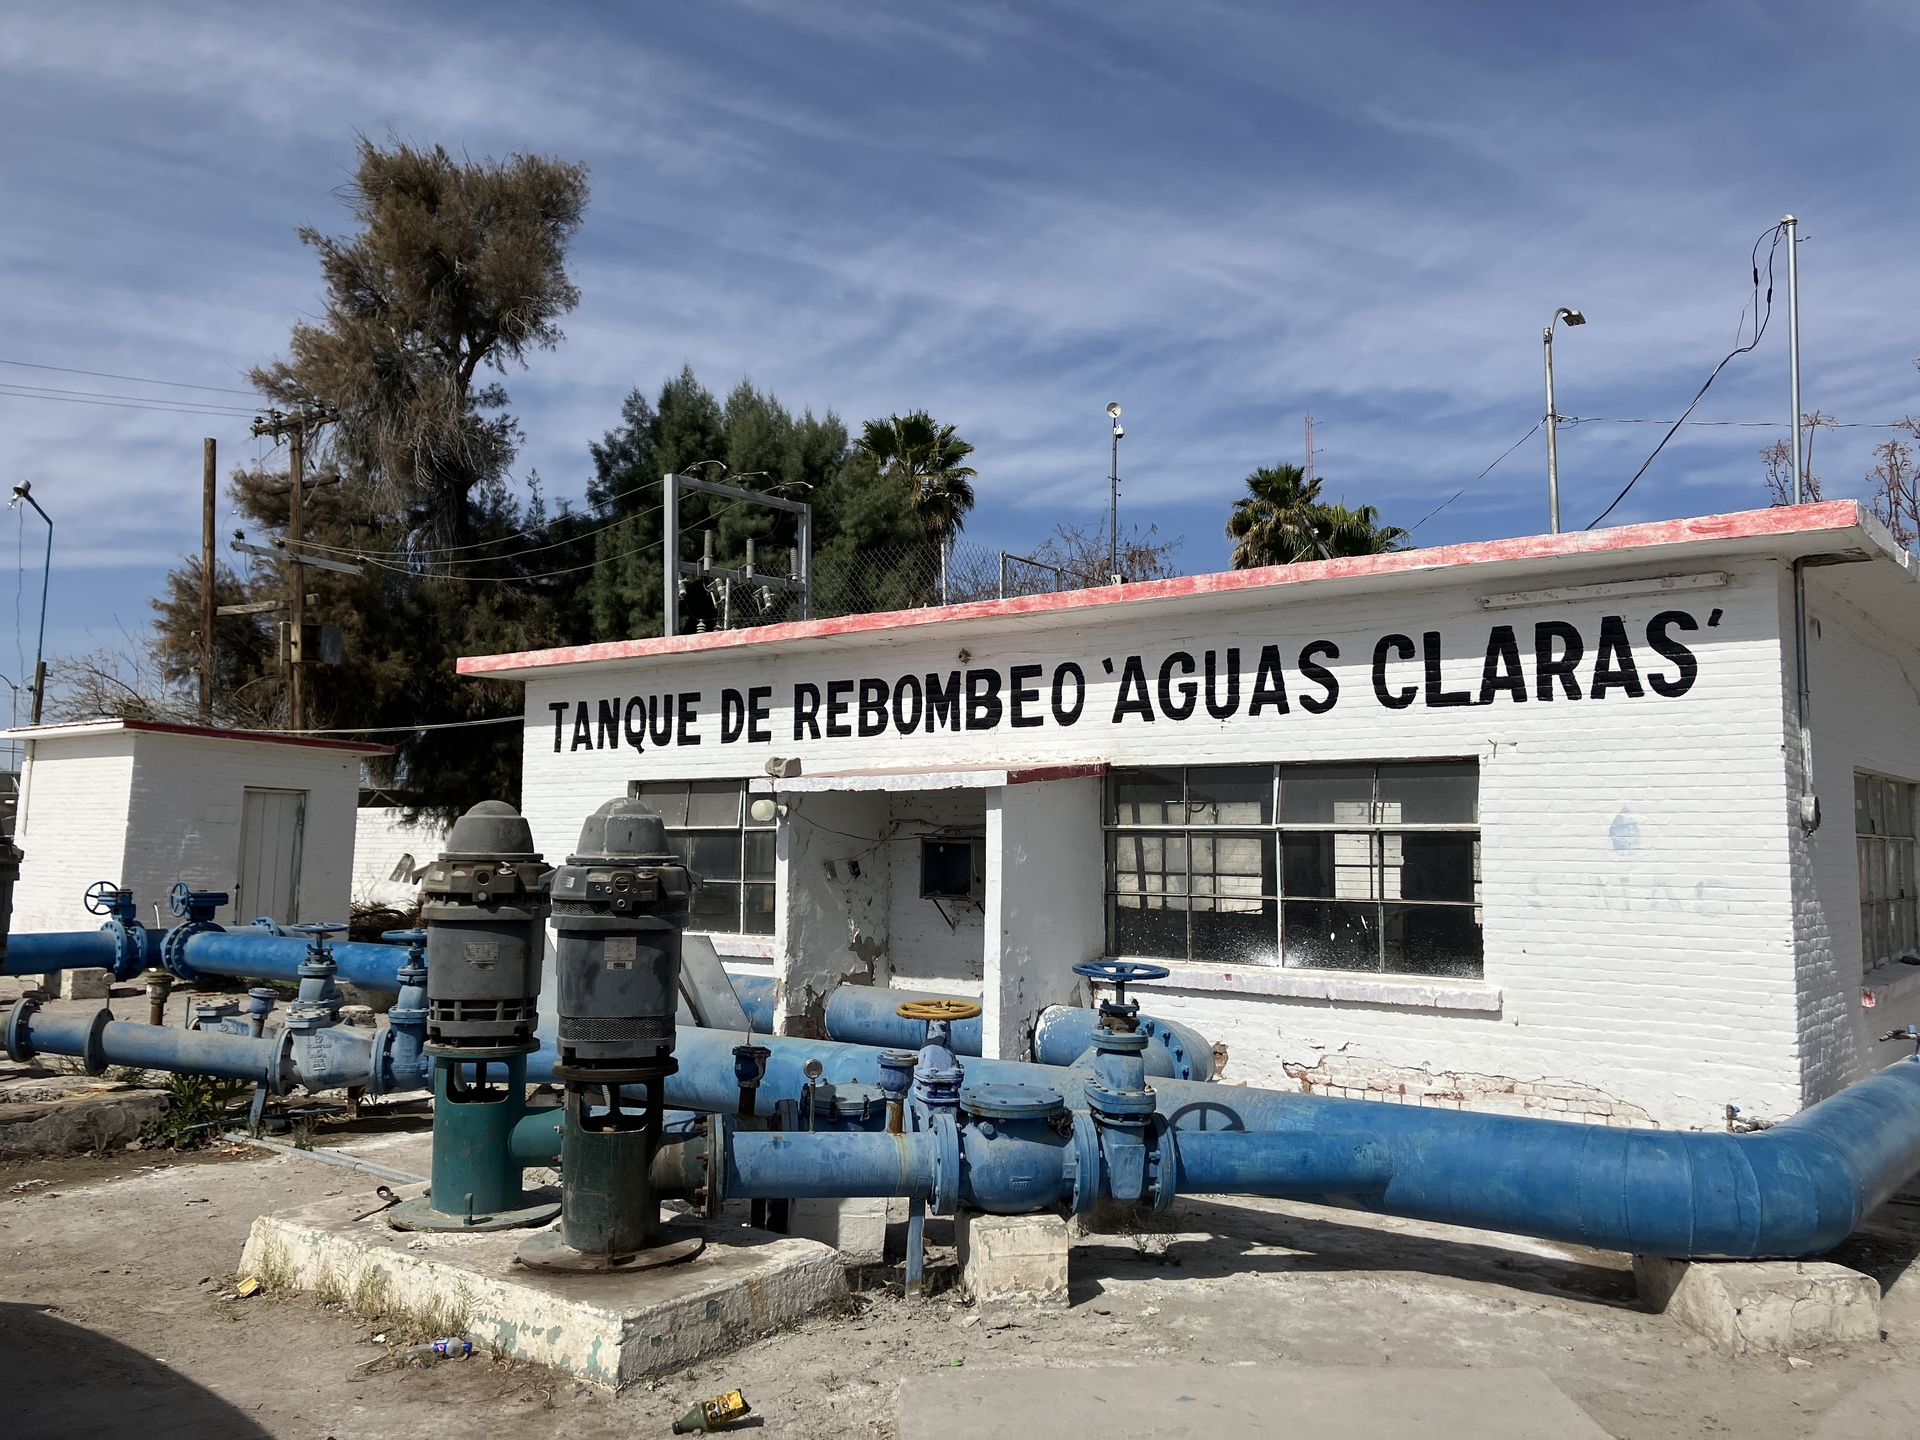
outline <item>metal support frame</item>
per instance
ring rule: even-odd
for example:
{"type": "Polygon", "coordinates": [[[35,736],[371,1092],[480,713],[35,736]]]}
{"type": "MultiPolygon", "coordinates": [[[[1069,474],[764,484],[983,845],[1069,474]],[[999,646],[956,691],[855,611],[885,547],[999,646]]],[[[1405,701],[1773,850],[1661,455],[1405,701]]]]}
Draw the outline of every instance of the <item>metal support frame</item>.
{"type": "Polygon", "coordinates": [[[720,579],[729,583],[797,594],[800,598],[802,620],[811,620],[813,591],[811,563],[812,534],[811,507],[807,503],[679,474],[668,474],[663,481],[663,513],[664,564],[663,583],[663,635],[670,638],[680,633],[679,584],[683,575],[720,579]],[[682,561],[679,555],[680,525],[680,491],[687,490],[795,513],[799,518],[792,577],[786,578],[756,573],[750,556],[746,570],[736,570],[712,565],[710,554],[698,562],[682,561]]]}
{"type": "Polygon", "coordinates": [[[998,598],[1002,600],[1007,599],[1007,564],[1012,560],[1039,568],[1046,569],[1064,579],[1068,574],[1064,568],[1040,561],[1030,556],[1017,555],[1003,550],[999,552],[998,598]]]}

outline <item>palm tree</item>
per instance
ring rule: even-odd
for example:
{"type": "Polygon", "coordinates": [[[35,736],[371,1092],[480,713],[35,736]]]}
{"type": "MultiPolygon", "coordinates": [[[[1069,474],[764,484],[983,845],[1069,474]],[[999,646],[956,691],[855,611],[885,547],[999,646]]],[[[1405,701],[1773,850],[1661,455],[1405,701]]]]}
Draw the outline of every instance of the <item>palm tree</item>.
{"type": "Polygon", "coordinates": [[[1384,553],[1404,548],[1409,536],[1403,529],[1381,524],[1377,507],[1366,505],[1350,509],[1343,501],[1330,503],[1320,499],[1321,481],[1307,479],[1301,466],[1286,464],[1258,469],[1245,478],[1249,494],[1235,502],[1225,533],[1236,542],[1231,561],[1236,569],[1384,553]]]}
{"type": "Polygon", "coordinates": [[[1235,502],[1226,527],[1226,536],[1236,542],[1231,561],[1236,569],[1295,563],[1321,557],[1320,521],[1325,505],[1319,500],[1320,482],[1307,480],[1304,470],[1296,464],[1259,468],[1245,478],[1249,494],[1235,502]]]}
{"type": "Polygon", "coordinates": [[[1323,507],[1323,533],[1329,558],[1361,556],[1391,552],[1405,548],[1410,537],[1408,532],[1398,527],[1380,524],[1378,509],[1370,504],[1350,509],[1342,501],[1323,507]]]}
{"type": "Polygon", "coordinates": [[[947,553],[976,500],[969,481],[978,471],[962,463],[975,447],[956,436],[954,425],[940,425],[924,410],[866,422],[856,444],[875,458],[884,477],[912,483],[914,511],[929,541],[939,546],[941,561],[941,602],[947,603],[947,553]]]}

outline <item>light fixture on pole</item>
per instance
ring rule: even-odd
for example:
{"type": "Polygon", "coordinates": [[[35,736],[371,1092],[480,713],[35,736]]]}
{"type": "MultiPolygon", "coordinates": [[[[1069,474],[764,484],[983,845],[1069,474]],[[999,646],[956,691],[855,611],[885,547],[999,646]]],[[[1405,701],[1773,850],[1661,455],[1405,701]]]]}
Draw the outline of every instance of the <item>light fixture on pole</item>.
{"type": "Polygon", "coordinates": [[[38,725],[42,719],[45,684],[44,637],[50,575],[53,522],[31,493],[30,482],[22,481],[13,487],[9,509],[16,509],[23,500],[39,514],[48,527],[43,576],[36,658],[32,686],[31,724],[38,725]]]}
{"type": "Polygon", "coordinates": [[[1553,366],[1553,342],[1555,326],[1563,321],[1569,327],[1585,325],[1586,319],[1580,311],[1561,306],[1543,331],[1546,403],[1545,423],[1547,442],[1550,533],[1558,534],[1561,530],[1557,460],[1557,423],[1560,418],[1556,413],[1553,366]]]}
{"type": "Polygon", "coordinates": [[[1121,408],[1119,402],[1110,402],[1105,410],[1112,423],[1112,464],[1110,475],[1110,582],[1116,585],[1123,583],[1118,561],[1117,507],[1118,485],[1117,460],[1119,442],[1125,432],[1120,422],[1121,408]]]}

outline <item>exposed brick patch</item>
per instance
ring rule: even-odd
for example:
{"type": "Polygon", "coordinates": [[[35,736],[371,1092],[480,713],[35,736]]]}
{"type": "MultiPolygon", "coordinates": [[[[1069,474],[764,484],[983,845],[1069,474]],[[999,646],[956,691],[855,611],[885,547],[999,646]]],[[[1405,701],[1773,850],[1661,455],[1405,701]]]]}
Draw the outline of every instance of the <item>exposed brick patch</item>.
{"type": "Polygon", "coordinates": [[[1548,1080],[1524,1081],[1511,1077],[1392,1066],[1326,1055],[1312,1066],[1288,1061],[1283,1071],[1308,1094],[1494,1113],[1524,1115],[1610,1125],[1655,1127],[1656,1121],[1646,1110],[1583,1084],[1548,1080]]]}

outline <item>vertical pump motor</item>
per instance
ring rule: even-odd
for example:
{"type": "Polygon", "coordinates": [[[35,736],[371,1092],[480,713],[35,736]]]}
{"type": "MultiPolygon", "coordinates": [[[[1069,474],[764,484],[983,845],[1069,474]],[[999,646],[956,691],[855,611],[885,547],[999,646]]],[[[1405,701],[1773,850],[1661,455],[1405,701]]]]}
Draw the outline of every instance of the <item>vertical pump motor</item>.
{"type": "MultiPolygon", "coordinates": [[[[408,1015],[423,1018],[434,1096],[434,1141],[431,1191],[395,1207],[388,1219],[396,1228],[429,1230],[490,1229],[545,1223],[559,1210],[557,1204],[529,1201],[509,1145],[514,1127],[526,1113],[525,1076],[528,1053],[535,1051],[549,871],[534,848],[529,823],[505,802],[484,801],[456,820],[444,853],[430,864],[422,881],[426,1007],[395,1010],[396,1024],[408,1015]]],[[[421,1066],[409,1054],[407,1068],[417,1076],[421,1066]]],[[[417,971],[417,951],[409,955],[409,969],[417,971]]]]}
{"type": "Polygon", "coordinates": [[[663,1139],[664,1079],[674,1071],[675,1012],[678,1006],[682,932],[688,918],[693,880],[670,849],[661,817],[637,799],[623,797],[603,804],[585,820],[577,852],[552,877],[557,983],[557,1052],[552,1074],[566,1084],[566,1111],[562,1131],[562,1224],[559,1234],[536,1236],[520,1249],[522,1263],[558,1270],[633,1269],[690,1257],[704,1244],[697,1234],[663,1236],[650,1167],[663,1139]]]}
{"type": "Polygon", "coordinates": [[[455,823],[445,852],[429,866],[424,877],[422,919],[428,932],[428,1037],[430,1050],[439,1054],[531,1052],[539,1047],[535,1034],[541,977],[542,925],[547,903],[542,881],[549,871],[534,849],[530,826],[512,807],[498,800],[478,803],[455,823]]]}

